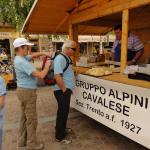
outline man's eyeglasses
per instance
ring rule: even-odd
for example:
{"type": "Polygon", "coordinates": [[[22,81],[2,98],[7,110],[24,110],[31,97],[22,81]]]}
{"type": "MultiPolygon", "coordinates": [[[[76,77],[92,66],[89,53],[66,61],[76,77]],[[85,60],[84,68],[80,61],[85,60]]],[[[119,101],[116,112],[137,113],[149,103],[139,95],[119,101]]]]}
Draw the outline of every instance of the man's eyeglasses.
{"type": "Polygon", "coordinates": [[[71,48],[70,46],[70,50],[71,49],[74,51],[76,51],[76,48],[71,48]]]}

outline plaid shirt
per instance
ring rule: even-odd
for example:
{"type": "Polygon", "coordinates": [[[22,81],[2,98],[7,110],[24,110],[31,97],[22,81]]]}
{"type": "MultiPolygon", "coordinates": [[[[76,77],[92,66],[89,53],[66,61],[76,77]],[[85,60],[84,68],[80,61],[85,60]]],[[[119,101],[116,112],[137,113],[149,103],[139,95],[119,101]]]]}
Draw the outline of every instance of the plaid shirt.
{"type": "MultiPolygon", "coordinates": [[[[128,39],[128,49],[130,49],[132,51],[138,51],[144,48],[144,46],[142,42],[141,42],[139,38],[131,33],[130,32],[128,39]]],[[[115,53],[115,48],[117,47],[118,43],[122,43],[121,42],[120,40],[116,40],[114,43],[111,51],[114,53],[115,53]]]]}

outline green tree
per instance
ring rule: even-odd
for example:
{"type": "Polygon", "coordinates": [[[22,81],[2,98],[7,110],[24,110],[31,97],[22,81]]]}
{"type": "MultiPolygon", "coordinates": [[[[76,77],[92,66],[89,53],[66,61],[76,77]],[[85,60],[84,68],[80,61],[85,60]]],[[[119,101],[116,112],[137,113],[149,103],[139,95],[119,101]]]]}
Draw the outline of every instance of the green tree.
{"type": "Polygon", "coordinates": [[[17,31],[20,31],[25,20],[31,8],[33,3],[34,3],[34,0],[0,0],[0,18],[2,19],[3,23],[7,23],[11,24],[15,27],[17,31]]]}

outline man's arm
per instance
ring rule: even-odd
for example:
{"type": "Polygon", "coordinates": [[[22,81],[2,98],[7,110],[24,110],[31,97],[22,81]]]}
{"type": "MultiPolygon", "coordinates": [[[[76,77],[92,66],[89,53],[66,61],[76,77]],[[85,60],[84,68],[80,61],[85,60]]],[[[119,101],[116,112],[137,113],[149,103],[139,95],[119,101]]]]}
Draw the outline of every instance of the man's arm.
{"type": "Polygon", "coordinates": [[[52,57],[53,53],[54,52],[35,52],[37,53],[32,53],[31,55],[32,59],[37,58],[41,56],[45,56],[52,57]]]}
{"type": "Polygon", "coordinates": [[[51,63],[50,59],[49,61],[47,61],[43,70],[41,71],[34,71],[32,72],[32,76],[42,79],[46,76],[49,70],[49,68],[51,63]]]}
{"type": "Polygon", "coordinates": [[[140,37],[131,34],[132,39],[133,37],[132,44],[133,49],[137,51],[136,55],[135,56],[132,60],[127,62],[128,65],[132,65],[136,63],[140,58],[142,55],[144,51],[144,46],[142,42],[139,38],[140,37]]]}
{"type": "Polygon", "coordinates": [[[57,74],[53,77],[55,77],[56,82],[60,89],[64,92],[66,91],[66,89],[62,76],[59,74],[57,74]]]}
{"type": "Polygon", "coordinates": [[[136,63],[140,58],[143,54],[144,52],[144,48],[143,48],[137,52],[135,56],[132,60],[127,62],[128,65],[132,65],[136,63]]]}
{"type": "Polygon", "coordinates": [[[60,55],[58,55],[54,60],[54,77],[56,81],[56,82],[60,89],[64,92],[66,91],[66,87],[64,81],[63,82],[63,77],[60,75],[63,74],[63,69],[64,69],[66,65],[66,61],[64,57],[60,55]]]}

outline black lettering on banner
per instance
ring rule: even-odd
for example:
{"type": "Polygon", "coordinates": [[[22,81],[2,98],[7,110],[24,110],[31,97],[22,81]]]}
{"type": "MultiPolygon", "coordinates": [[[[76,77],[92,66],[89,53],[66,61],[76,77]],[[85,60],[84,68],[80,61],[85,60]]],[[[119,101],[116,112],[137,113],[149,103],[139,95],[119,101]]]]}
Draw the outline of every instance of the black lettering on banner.
{"type": "Polygon", "coordinates": [[[94,85],[92,84],[90,84],[90,91],[91,91],[93,87],[94,89],[94,85]]]}
{"type": "MultiPolygon", "coordinates": [[[[121,113],[126,116],[129,116],[129,113],[130,107],[129,107],[125,105],[119,104],[121,103],[116,103],[115,101],[111,100],[106,100],[106,98],[100,97],[99,97],[96,95],[89,93],[85,91],[82,93],[83,100],[84,99],[88,101],[90,101],[104,107],[113,111],[116,111],[117,113],[121,113]]],[[[93,108],[91,107],[89,108],[93,110],[93,108]]]]}
{"type": "Polygon", "coordinates": [[[106,103],[106,98],[103,99],[104,105],[103,106],[107,108],[108,108],[107,104],[106,103]]]}
{"type": "Polygon", "coordinates": [[[131,129],[129,129],[133,132],[134,132],[135,126],[134,124],[131,124],[131,129]]]}
{"type": "Polygon", "coordinates": [[[87,100],[91,100],[92,102],[91,94],[89,92],[87,99],[87,100]]]}
{"type": "Polygon", "coordinates": [[[116,91],[116,99],[121,100],[123,99],[119,97],[119,94],[117,90],[116,91]]]}
{"type": "Polygon", "coordinates": [[[128,99],[130,97],[128,93],[123,92],[122,95],[123,95],[123,99],[121,100],[125,101],[125,99],[128,99]]]}
{"type": "Polygon", "coordinates": [[[92,97],[94,103],[96,103],[98,96],[96,95],[92,95],[93,99],[92,97]]]}
{"type": "Polygon", "coordinates": [[[109,104],[109,109],[114,110],[114,106],[115,102],[114,101],[110,101],[109,104]]]}
{"type": "Polygon", "coordinates": [[[95,91],[96,93],[99,89],[99,86],[97,85],[95,85],[95,91]]]}
{"type": "Polygon", "coordinates": [[[82,94],[83,99],[87,99],[87,92],[84,91],[82,94]]]}
{"type": "Polygon", "coordinates": [[[89,84],[87,82],[87,85],[84,81],[85,89],[88,90],[89,88],[89,84]]]}
{"type": "Polygon", "coordinates": [[[115,94],[113,90],[111,89],[110,88],[109,97],[113,96],[111,97],[115,98],[115,94]]]}
{"type": "Polygon", "coordinates": [[[131,94],[130,97],[130,102],[132,105],[134,100],[133,99],[133,94],[131,94]]]}
{"type": "Polygon", "coordinates": [[[114,121],[115,116],[113,114],[112,117],[112,121],[114,121]]]}
{"type": "Polygon", "coordinates": [[[104,114],[102,111],[100,114],[103,118],[104,114]]]}
{"type": "Polygon", "coordinates": [[[77,82],[75,82],[77,87],[79,87],[79,85],[80,85],[78,80],[75,81],[77,82]]]}
{"type": "Polygon", "coordinates": [[[80,81],[80,87],[84,87],[84,82],[82,81],[80,81]]]}
{"type": "Polygon", "coordinates": [[[87,83],[83,81],[77,80],[76,81],[76,86],[85,89],[85,90],[82,94],[83,98],[90,101],[95,103],[100,104],[105,107],[118,112],[118,113],[123,112],[122,109],[124,108],[124,115],[128,116],[128,113],[129,107],[125,106],[123,107],[123,104],[116,103],[115,100],[120,100],[126,103],[126,106],[129,103],[135,106],[143,108],[148,109],[150,100],[148,97],[139,96],[139,95],[132,94],[125,92],[121,92],[113,89],[107,90],[105,87],[96,85],[97,84],[87,83]],[[102,96],[105,95],[110,97],[110,100],[102,96]],[[88,93],[88,89],[89,90],[95,93],[91,94],[93,93],[88,93]],[[114,103],[113,101],[114,98],[114,103]]]}
{"type": "Polygon", "coordinates": [[[108,119],[109,121],[110,117],[107,113],[106,115],[106,119],[108,119]]]}
{"type": "Polygon", "coordinates": [[[101,104],[103,107],[102,97],[99,97],[97,104],[101,104]]]}
{"type": "Polygon", "coordinates": [[[101,86],[100,88],[100,92],[102,95],[106,94],[106,89],[105,88],[101,86]]]}
{"type": "Polygon", "coordinates": [[[133,104],[138,105],[139,103],[139,106],[143,107],[143,102],[144,104],[143,100],[143,98],[142,96],[140,100],[139,98],[136,94],[135,96],[135,103],[133,104]]]}
{"type": "Polygon", "coordinates": [[[116,105],[116,112],[121,113],[121,105],[122,104],[118,103],[116,105]]]}
{"type": "Polygon", "coordinates": [[[76,100],[76,105],[80,106],[81,107],[85,107],[83,106],[84,104],[77,99],[76,100]]]}
{"type": "Polygon", "coordinates": [[[121,120],[121,123],[122,127],[123,127],[128,130],[133,132],[134,133],[139,134],[139,132],[143,129],[141,127],[137,126],[134,124],[124,120],[121,120]]]}
{"type": "Polygon", "coordinates": [[[148,98],[146,98],[145,102],[146,100],[145,105],[146,110],[148,107],[148,98]]]}
{"type": "Polygon", "coordinates": [[[123,114],[129,117],[129,113],[128,115],[130,107],[124,105],[123,108],[123,114]]]}

